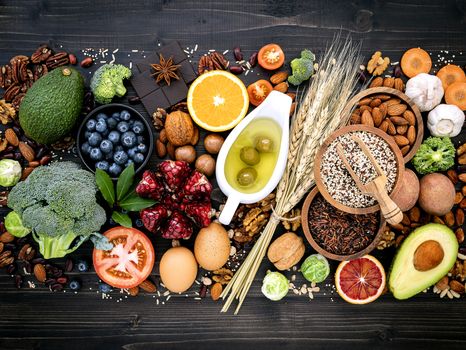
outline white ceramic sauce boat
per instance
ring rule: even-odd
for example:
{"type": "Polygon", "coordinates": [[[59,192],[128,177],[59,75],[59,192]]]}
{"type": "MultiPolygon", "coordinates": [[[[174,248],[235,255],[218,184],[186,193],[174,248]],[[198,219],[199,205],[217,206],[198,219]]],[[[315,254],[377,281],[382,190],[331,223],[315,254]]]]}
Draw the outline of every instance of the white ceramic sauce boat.
{"type": "Polygon", "coordinates": [[[216,179],[221,190],[228,198],[224,208],[220,215],[219,220],[222,224],[227,225],[231,222],[233,216],[239,204],[242,203],[248,204],[257,202],[261,200],[271,193],[277,186],[285,170],[287,160],[289,144],[289,125],[290,119],[289,115],[292,99],[287,95],[277,91],[272,91],[265,100],[242,120],[230,133],[226,139],[217,157],[216,170],[216,179]],[[275,121],[281,127],[281,141],[278,155],[274,170],[267,184],[260,191],[253,193],[244,193],[235,189],[228,183],[225,173],[225,162],[231,147],[243,130],[256,118],[269,118],[275,121]]]}

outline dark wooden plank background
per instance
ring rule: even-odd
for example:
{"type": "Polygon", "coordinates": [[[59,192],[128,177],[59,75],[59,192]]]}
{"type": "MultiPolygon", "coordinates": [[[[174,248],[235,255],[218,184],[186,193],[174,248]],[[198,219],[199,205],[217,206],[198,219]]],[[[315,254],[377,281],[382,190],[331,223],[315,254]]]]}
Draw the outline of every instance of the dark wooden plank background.
{"type": "MultiPolygon", "coordinates": [[[[347,304],[333,294],[331,286],[324,286],[314,301],[291,295],[281,302],[273,303],[261,296],[259,279],[268,267],[265,263],[239,316],[219,314],[221,304],[208,300],[196,301],[191,298],[175,297],[165,304],[157,306],[152,295],[143,295],[122,301],[104,300],[96,293],[97,279],[93,273],[81,274],[85,289],[77,294],[67,293],[51,293],[45,288],[16,291],[10,276],[0,274],[0,349],[206,349],[269,348],[292,349],[302,348],[339,349],[420,348],[425,349],[462,348],[466,347],[466,304],[464,300],[441,300],[430,292],[404,302],[397,302],[388,294],[372,304],[360,307],[347,304]]],[[[454,51],[458,63],[465,64],[466,53],[458,54],[466,48],[466,1],[439,0],[351,1],[295,0],[165,1],[19,0],[0,0],[0,64],[4,63],[15,54],[30,54],[41,42],[49,42],[53,45],[78,54],[86,47],[118,49],[117,62],[126,63],[141,56],[130,51],[136,49],[149,52],[160,42],[178,40],[185,46],[199,45],[199,52],[214,48],[221,51],[240,45],[247,54],[272,41],[279,43],[290,57],[306,47],[320,52],[339,29],[362,42],[363,53],[367,56],[378,48],[396,61],[407,47],[420,46],[436,55],[441,50],[454,51]]],[[[167,243],[156,241],[156,250],[159,257],[167,243]]],[[[89,245],[73,257],[89,256],[89,245]]],[[[380,255],[388,266],[393,251],[380,255]]]]}

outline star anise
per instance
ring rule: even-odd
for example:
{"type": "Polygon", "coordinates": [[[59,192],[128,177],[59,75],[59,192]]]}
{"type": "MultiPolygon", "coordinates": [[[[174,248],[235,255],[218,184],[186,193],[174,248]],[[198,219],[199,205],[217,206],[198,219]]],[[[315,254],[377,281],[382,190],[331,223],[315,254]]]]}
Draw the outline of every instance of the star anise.
{"type": "Polygon", "coordinates": [[[172,79],[180,80],[180,77],[176,72],[181,65],[174,64],[172,56],[167,60],[160,54],[160,60],[159,64],[151,64],[151,66],[155,72],[151,75],[155,77],[158,84],[163,78],[168,85],[170,85],[172,79]]]}

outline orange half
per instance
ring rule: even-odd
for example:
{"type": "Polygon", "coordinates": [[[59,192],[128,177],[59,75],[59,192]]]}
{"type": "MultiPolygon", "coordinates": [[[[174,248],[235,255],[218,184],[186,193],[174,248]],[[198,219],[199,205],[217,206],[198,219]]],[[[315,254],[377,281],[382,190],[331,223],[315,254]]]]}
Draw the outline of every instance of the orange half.
{"type": "Polygon", "coordinates": [[[231,129],[239,123],[247,113],[249,105],[249,100],[246,87],[240,79],[227,71],[215,70],[203,74],[196,79],[192,84],[188,92],[187,101],[189,111],[192,118],[199,126],[207,130],[217,132],[231,129]]]}

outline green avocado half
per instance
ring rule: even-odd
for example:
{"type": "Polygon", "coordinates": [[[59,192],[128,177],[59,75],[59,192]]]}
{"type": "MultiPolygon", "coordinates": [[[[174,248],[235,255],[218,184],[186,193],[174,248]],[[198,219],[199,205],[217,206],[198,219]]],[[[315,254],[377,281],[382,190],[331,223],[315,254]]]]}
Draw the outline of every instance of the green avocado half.
{"type": "Polygon", "coordinates": [[[84,80],[81,74],[76,70],[70,67],[60,67],[39,78],[27,92],[20,106],[19,115],[19,122],[26,135],[33,140],[42,144],[50,144],[60,139],[65,136],[71,131],[79,116],[83,105],[84,89],[84,80]]]}
{"type": "Polygon", "coordinates": [[[432,223],[418,228],[409,235],[403,242],[395,257],[390,271],[389,280],[389,287],[395,298],[400,300],[409,298],[419,293],[437,282],[448,273],[455,263],[458,251],[458,242],[453,231],[444,225],[432,223]],[[417,249],[421,244],[428,241],[435,241],[440,244],[444,254],[443,258],[437,266],[425,271],[420,271],[415,268],[414,261],[414,256],[417,249]]]}

